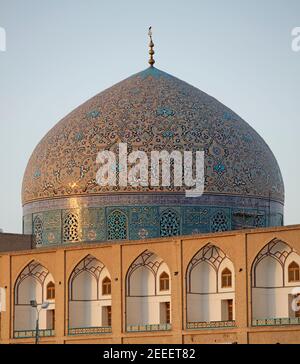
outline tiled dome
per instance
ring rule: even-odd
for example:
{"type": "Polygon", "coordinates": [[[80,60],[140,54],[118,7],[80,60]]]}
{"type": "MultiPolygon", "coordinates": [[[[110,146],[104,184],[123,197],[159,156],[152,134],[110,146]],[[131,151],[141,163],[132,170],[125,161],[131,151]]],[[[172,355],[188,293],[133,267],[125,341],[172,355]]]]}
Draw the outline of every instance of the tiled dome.
{"type": "MultiPolygon", "coordinates": [[[[82,196],[101,193],[116,193],[121,191],[140,192],[152,192],[156,189],[141,187],[100,187],[95,180],[97,170],[96,155],[102,149],[112,149],[120,142],[126,142],[129,148],[147,151],[164,149],[171,150],[205,150],[206,172],[205,192],[263,197],[284,201],[284,189],[280,170],[274,156],[262,138],[244,121],[237,115],[215,99],[196,88],[154,67],[150,67],[102,92],[80,106],[60,121],[39,143],[31,157],[25,173],[23,185],[23,204],[38,200],[78,195],[82,196]]],[[[165,189],[157,187],[158,192],[165,189]]]]}
{"type": "Polygon", "coordinates": [[[191,85],[153,67],[149,67],[100,93],[77,108],[53,127],[37,146],[30,159],[24,175],[22,194],[24,210],[24,232],[35,233],[41,241],[54,244],[70,241],[129,239],[225,230],[251,226],[281,225],[283,221],[284,187],[280,170],[274,155],[261,137],[248,124],[232,111],[215,99],[191,85]],[[99,166],[96,162],[97,153],[102,150],[115,150],[120,142],[128,143],[128,152],[139,149],[148,153],[154,150],[205,151],[205,193],[201,198],[185,198],[184,187],[101,187],[96,182],[96,174],[99,166]],[[123,231],[107,231],[117,225],[123,227],[123,231]],[[118,210],[115,215],[111,215],[116,207],[118,210]],[[70,230],[82,232],[74,234],[70,230]],[[74,226],[69,229],[70,221],[74,226]]]}

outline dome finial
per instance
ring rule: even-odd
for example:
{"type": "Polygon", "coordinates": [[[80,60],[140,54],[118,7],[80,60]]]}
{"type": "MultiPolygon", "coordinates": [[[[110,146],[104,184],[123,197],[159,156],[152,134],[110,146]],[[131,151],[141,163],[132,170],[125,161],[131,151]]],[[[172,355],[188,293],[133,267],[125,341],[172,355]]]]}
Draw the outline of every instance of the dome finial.
{"type": "Polygon", "coordinates": [[[149,29],[148,34],[150,38],[150,42],[149,45],[150,49],[149,50],[150,58],[148,62],[149,63],[152,68],[155,62],[154,58],[153,57],[154,53],[155,53],[153,49],[154,45],[152,38],[152,28],[150,25],[149,29]]]}

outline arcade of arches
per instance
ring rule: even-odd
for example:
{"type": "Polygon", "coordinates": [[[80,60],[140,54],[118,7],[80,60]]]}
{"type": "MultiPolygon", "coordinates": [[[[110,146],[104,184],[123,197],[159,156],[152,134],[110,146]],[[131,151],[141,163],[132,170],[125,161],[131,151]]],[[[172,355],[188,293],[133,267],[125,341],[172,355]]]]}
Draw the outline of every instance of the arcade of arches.
{"type": "Polygon", "coordinates": [[[6,290],[6,311],[1,313],[0,342],[12,343],[33,342],[35,333],[36,311],[30,302],[35,300],[39,308],[44,301],[49,303],[48,307],[40,310],[39,325],[41,342],[69,343],[73,342],[92,343],[143,343],[242,342],[291,342],[300,340],[300,311],[294,310],[294,302],[300,290],[300,254],[300,225],[251,231],[227,232],[186,237],[178,237],[130,242],[104,243],[81,247],[72,246],[41,250],[0,254],[0,286],[6,290]]]}

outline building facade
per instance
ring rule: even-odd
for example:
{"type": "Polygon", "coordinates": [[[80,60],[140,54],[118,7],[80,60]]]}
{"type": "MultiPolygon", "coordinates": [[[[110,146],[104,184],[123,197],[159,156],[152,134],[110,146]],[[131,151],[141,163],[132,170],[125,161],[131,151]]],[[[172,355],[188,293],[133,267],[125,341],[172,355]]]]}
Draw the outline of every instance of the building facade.
{"type": "MultiPolygon", "coordinates": [[[[34,340],[37,315],[39,311],[39,335],[42,343],[300,343],[300,319],[297,288],[300,283],[300,226],[284,226],[284,185],[279,166],[271,150],[253,128],[231,110],[209,95],[169,74],[154,67],[152,36],[150,32],[150,67],[124,80],[95,96],[74,110],[51,129],[36,147],[27,165],[22,186],[23,220],[23,240],[19,244],[7,242],[0,255],[1,318],[0,343],[30,343],[34,340]],[[179,183],[185,179],[188,160],[181,159],[185,152],[193,153],[204,151],[204,193],[197,197],[186,194],[187,186],[179,183]],[[140,164],[141,157],[130,159],[135,151],[150,161],[153,152],[170,156],[167,165],[161,159],[154,170],[143,160],[147,178],[126,170],[140,164]],[[114,173],[117,183],[99,184],[99,164],[104,163],[98,156],[100,151],[119,156],[109,168],[107,174],[114,173]],[[169,184],[161,184],[160,177],[168,169],[170,173],[169,184]],[[119,150],[124,148],[127,160],[122,164],[119,150]],[[174,166],[181,166],[178,179],[174,166]],[[153,176],[157,183],[148,183],[153,176]]],[[[190,175],[197,175],[196,164],[190,164],[190,175]]]]}
{"type": "Polygon", "coordinates": [[[0,253],[0,285],[6,292],[6,310],[1,313],[1,343],[30,343],[34,342],[36,311],[30,305],[30,300],[36,300],[38,304],[48,301],[50,306],[40,312],[40,339],[42,343],[208,343],[300,343],[300,315],[293,308],[292,302],[297,296],[297,288],[300,284],[300,226],[293,226],[237,231],[181,237],[177,237],[80,245],[0,253]]]}

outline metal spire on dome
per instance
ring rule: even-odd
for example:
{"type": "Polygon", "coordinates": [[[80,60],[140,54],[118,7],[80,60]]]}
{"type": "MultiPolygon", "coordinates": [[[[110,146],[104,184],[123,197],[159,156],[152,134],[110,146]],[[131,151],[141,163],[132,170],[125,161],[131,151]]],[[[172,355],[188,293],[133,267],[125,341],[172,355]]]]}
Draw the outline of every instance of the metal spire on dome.
{"type": "Polygon", "coordinates": [[[148,33],[150,39],[149,48],[150,46],[149,52],[150,58],[148,62],[150,65],[150,67],[154,67],[153,66],[155,62],[154,58],[153,57],[153,56],[155,53],[153,49],[154,48],[154,44],[152,38],[152,28],[150,25],[148,33]]]}

